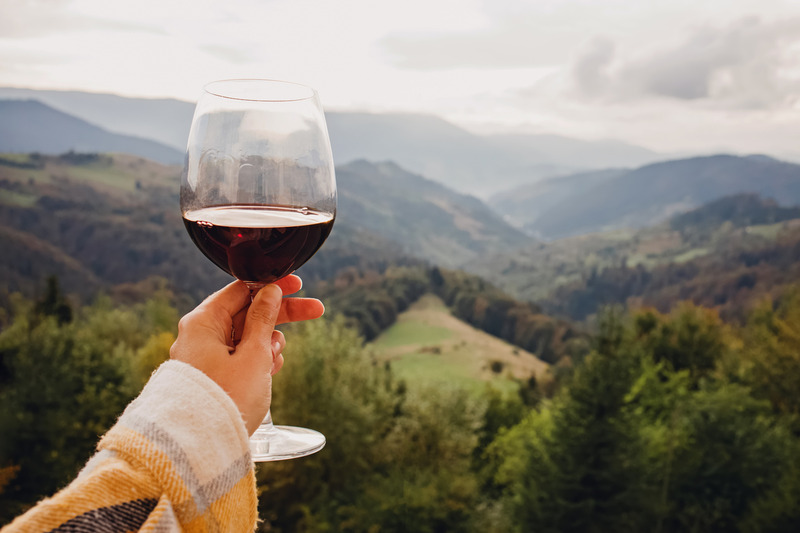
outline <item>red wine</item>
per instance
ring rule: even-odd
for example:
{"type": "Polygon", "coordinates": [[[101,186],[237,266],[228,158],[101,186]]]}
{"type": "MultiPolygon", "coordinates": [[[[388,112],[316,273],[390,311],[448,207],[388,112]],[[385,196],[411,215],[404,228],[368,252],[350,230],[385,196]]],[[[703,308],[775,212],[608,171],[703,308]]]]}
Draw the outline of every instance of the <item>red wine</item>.
{"type": "Polygon", "coordinates": [[[186,212],[183,216],[184,223],[191,238],[198,248],[215,264],[233,276],[245,282],[256,282],[271,283],[291,273],[305,263],[320,247],[331,232],[334,219],[332,214],[310,210],[273,206],[232,205],[211,207],[186,212]]]}

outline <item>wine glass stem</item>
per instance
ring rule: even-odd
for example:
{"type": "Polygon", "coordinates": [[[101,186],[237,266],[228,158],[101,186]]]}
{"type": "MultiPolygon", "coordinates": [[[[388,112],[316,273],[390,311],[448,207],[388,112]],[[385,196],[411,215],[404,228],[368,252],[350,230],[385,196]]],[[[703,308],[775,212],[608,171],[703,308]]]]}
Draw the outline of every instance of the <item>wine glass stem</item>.
{"type": "Polygon", "coordinates": [[[262,421],[260,425],[250,438],[250,447],[252,455],[256,456],[268,454],[270,451],[270,436],[276,432],[276,430],[273,424],[270,411],[268,411],[265,417],[262,421]]]}
{"type": "Polygon", "coordinates": [[[267,283],[261,282],[244,282],[250,291],[251,302],[255,296],[260,289],[267,285],[267,283]]]}
{"type": "MultiPolygon", "coordinates": [[[[274,426],[271,415],[271,410],[268,410],[260,425],[250,438],[250,448],[253,456],[261,456],[270,453],[270,439],[277,431],[274,426]]],[[[259,282],[245,282],[250,291],[251,302],[259,290],[264,287],[267,283],[259,282]]]]}

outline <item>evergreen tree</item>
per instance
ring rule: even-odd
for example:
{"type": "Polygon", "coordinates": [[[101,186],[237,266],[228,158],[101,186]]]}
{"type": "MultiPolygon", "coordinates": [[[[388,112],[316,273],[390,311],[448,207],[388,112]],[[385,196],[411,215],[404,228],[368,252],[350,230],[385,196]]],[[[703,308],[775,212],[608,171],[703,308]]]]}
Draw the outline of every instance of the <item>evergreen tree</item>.
{"type": "Polygon", "coordinates": [[[532,440],[528,445],[529,456],[521,477],[517,511],[523,531],[583,532],[638,531],[647,523],[647,509],[644,498],[645,492],[641,482],[642,450],[634,418],[628,409],[627,397],[640,367],[638,354],[628,348],[625,342],[628,334],[618,312],[608,311],[602,318],[595,350],[577,370],[567,387],[550,406],[550,428],[545,437],[532,440]]]}

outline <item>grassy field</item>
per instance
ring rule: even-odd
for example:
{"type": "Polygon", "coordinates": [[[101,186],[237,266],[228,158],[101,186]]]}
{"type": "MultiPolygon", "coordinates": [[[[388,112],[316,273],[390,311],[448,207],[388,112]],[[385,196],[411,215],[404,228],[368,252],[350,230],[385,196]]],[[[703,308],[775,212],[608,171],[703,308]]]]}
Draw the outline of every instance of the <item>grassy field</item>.
{"type": "Polygon", "coordinates": [[[77,163],[51,156],[39,161],[33,161],[29,154],[0,154],[0,178],[13,182],[27,183],[31,185],[52,183],[56,180],[67,179],[74,182],[84,182],[101,191],[129,195],[136,192],[138,186],[157,186],[166,187],[177,193],[180,180],[180,167],[167,166],[126,154],[101,154],[94,160],[77,163]],[[31,168],[14,165],[31,164],[31,168]]]}
{"type": "Polygon", "coordinates": [[[397,376],[408,381],[444,386],[460,387],[478,391],[484,389],[488,383],[501,390],[512,391],[518,386],[512,378],[524,380],[535,374],[538,379],[544,379],[548,372],[548,365],[529,353],[472,327],[452,316],[441,300],[432,295],[426,295],[399,316],[398,321],[369,345],[379,360],[390,362],[397,376]]]}

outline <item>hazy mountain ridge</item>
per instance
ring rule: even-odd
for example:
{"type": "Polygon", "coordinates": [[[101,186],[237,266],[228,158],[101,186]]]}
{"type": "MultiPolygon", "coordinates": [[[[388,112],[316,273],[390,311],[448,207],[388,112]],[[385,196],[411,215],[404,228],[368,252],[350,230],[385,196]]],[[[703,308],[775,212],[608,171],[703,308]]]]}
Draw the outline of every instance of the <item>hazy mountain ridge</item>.
{"type": "MultiPolygon", "coordinates": [[[[551,135],[529,135],[489,136],[477,135],[433,115],[415,114],[340,112],[328,109],[326,115],[335,159],[338,165],[362,158],[374,161],[390,160],[410,171],[435,180],[457,191],[486,197],[518,185],[557,175],[564,175],[581,170],[605,167],[612,161],[617,166],[634,166],[664,157],[643,148],[616,141],[586,141],[551,135]]],[[[37,99],[58,110],[73,115],[108,131],[144,137],[156,140],[182,152],[185,148],[194,105],[180,100],[127,98],[114,95],[61,91],[50,91],[14,88],[0,88],[0,99],[37,99]]],[[[87,151],[104,151],[100,148],[87,147],[87,151]]]]}
{"type": "Polygon", "coordinates": [[[542,180],[534,184],[527,184],[496,194],[489,198],[488,204],[513,225],[537,236],[542,236],[537,226],[537,221],[553,206],[568,200],[572,196],[616,178],[629,171],[629,169],[605,169],[600,170],[584,172],[542,180]]]}
{"type": "Polygon", "coordinates": [[[3,119],[0,123],[0,152],[59,154],[70,151],[81,152],[116,152],[133,154],[166,164],[179,164],[183,159],[183,152],[149,139],[113,133],[73,116],[54,109],[36,100],[0,100],[0,115],[3,119]]]}
{"type": "Polygon", "coordinates": [[[781,161],[765,156],[737,156],[721,154],[717,155],[659,162],[627,171],[604,171],[581,174],[543,182],[542,187],[526,186],[493,198],[490,204],[500,212],[508,212],[514,221],[533,234],[552,239],[626,228],[641,228],[660,223],[673,215],[687,211],[727,195],[750,192],[775,199],[783,205],[800,204],[800,165],[781,161]],[[542,208],[540,196],[552,202],[542,208]],[[529,204],[534,207],[526,212],[525,205],[529,204]]]}
{"type": "Polygon", "coordinates": [[[327,112],[326,116],[330,133],[334,156],[339,161],[362,159],[377,161],[390,160],[411,171],[425,176],[458,191],[485,197],[499,189],[553,175],[566,173],[576,168],[551,159],[531,145],[526,152],[506,150],[504,146],[469,132],[435,116],[415,114],[387,114],[327,112]]]}
{"type": "Polygon", "coordinates": [[[74,116],[110,132],[149,139],[171,147],[181,152],[185,150],[194,109],[194,103],[173,99],[129,98],[111,94],[75,91],[39,90],[20,88],[0,87],[0,99],[15,100],[37,100],[54,109],[74,116]]]}

